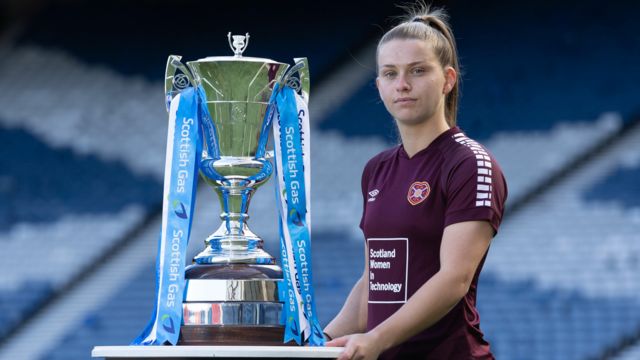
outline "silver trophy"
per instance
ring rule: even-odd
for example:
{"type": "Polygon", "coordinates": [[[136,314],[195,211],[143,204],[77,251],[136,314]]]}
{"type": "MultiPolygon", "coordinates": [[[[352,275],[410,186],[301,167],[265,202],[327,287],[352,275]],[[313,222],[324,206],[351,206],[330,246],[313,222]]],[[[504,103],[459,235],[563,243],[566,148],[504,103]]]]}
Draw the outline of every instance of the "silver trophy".
{"type": "Polygon", "coordinates": [[[220,201],[222,225],[205,240],[206,248],[194,258],[194,264],[185,269],[186,287],[183,304],[183,321],[179,343],[189,345],[282,344],[284,328],[280,324],[283,303],[278,299],[277,282],[282,280],[282,271],[272,256],[262,249],[263,240],[251,231],[247,225],[249,204],[253,193],[270,178],[273,167],[267,156],[266,148],[269,128],[266,115],[269,110],[269,101],[276,83],[288,84],[308,98],[309,81],[307,59],[297,59],[294,66],[267,59],[241,56],[248,46],[249,35],[229,35],[227,39],[235,56],[215,56],[188,62],[186,67],[181,61],[181,56],[172,55],[168,58],[165,77],[165,92],[168,102],[189,85],[199,90],[204,104],[199,115],[204,129],[203,150],[199,168],[202,178],[215,189],[220,201]]]}

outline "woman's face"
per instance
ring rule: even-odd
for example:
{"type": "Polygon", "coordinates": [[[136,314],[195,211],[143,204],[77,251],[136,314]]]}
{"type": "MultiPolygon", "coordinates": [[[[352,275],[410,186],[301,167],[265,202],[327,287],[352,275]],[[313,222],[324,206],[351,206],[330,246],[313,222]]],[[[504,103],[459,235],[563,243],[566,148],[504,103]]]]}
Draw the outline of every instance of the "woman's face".
{"type": "Polygon", "coordinates": [[[434,54],[431,46],[425,41],[410,39],[394,39],[382,45],[378,52],[378,75],[376,82],[380,95],[389,113],[401,124],[410,126],[426,122],[440,112],[444,119],[444,104],[445,94],[449,92],[455,82],[455,71],[450,67],[444,68],[434,54]]]}

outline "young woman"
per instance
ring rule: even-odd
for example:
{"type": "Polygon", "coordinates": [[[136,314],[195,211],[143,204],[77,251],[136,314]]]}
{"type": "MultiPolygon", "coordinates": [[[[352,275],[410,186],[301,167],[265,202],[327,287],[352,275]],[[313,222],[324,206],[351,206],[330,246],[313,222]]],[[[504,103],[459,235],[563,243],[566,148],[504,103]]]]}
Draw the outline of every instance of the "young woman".
{"type": "Polygon", "coordinates": [[[364,207],[361,226],[366,239],[365,268],[362,276],[354,286],[341,311],[325,329],[329,346],[345,346],[339,359],[414,359],[494,359],[480,329],[475,300],[478,278],[491,241],[500,224],[507,194],[506,182],[495,160],[484,147],[467,137],[456,125],[459,68],[454,38],[443,11],[423,7],[384,35],[378,44],[376,84],[386,108],[396,121],[402,143],[373,157],[364,168],[362,180],[364,207]]]}

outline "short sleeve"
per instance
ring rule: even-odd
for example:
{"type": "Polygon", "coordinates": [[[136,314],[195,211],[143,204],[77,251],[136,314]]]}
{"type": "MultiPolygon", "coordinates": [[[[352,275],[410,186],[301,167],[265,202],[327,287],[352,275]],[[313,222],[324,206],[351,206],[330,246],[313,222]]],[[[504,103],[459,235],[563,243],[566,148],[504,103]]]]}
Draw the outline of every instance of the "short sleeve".
{"type": "Polygon", "coordinates": [[[445,180],[447,185],[446,190],[447,206],[445,214],[445,227],[451,224],[468,221],[488,221],[497,233],[502,219],[507,193],[507,185],[501,169],[491,156],[487,155],[477,155],[467,156],[449,171],[445,180]]]}
{"type": "Polygon", "coordinates": [[[361,183],[362,199],[363,199],[362,206],[362,214],[359,226],[364,232],[364,223],[366,212],[367,191],[370,177],[371,169],[373,165],[373,158],[364,167],[361,179],[361,183]]]}

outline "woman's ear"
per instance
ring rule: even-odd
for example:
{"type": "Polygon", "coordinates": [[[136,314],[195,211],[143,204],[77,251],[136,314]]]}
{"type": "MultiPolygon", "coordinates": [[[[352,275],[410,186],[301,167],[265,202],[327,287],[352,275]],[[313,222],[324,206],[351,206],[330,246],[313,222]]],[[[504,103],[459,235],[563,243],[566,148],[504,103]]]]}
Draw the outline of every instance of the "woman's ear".
{"type": "Polygon", "coordinates": [[[457,74],[456,70],[452,67],[451,66],[447,66],[444,70],[445,70],[445,82],[443,90],[443,92],[445,95],[449,93],[454,87],[457,81],[457,74]]]}

